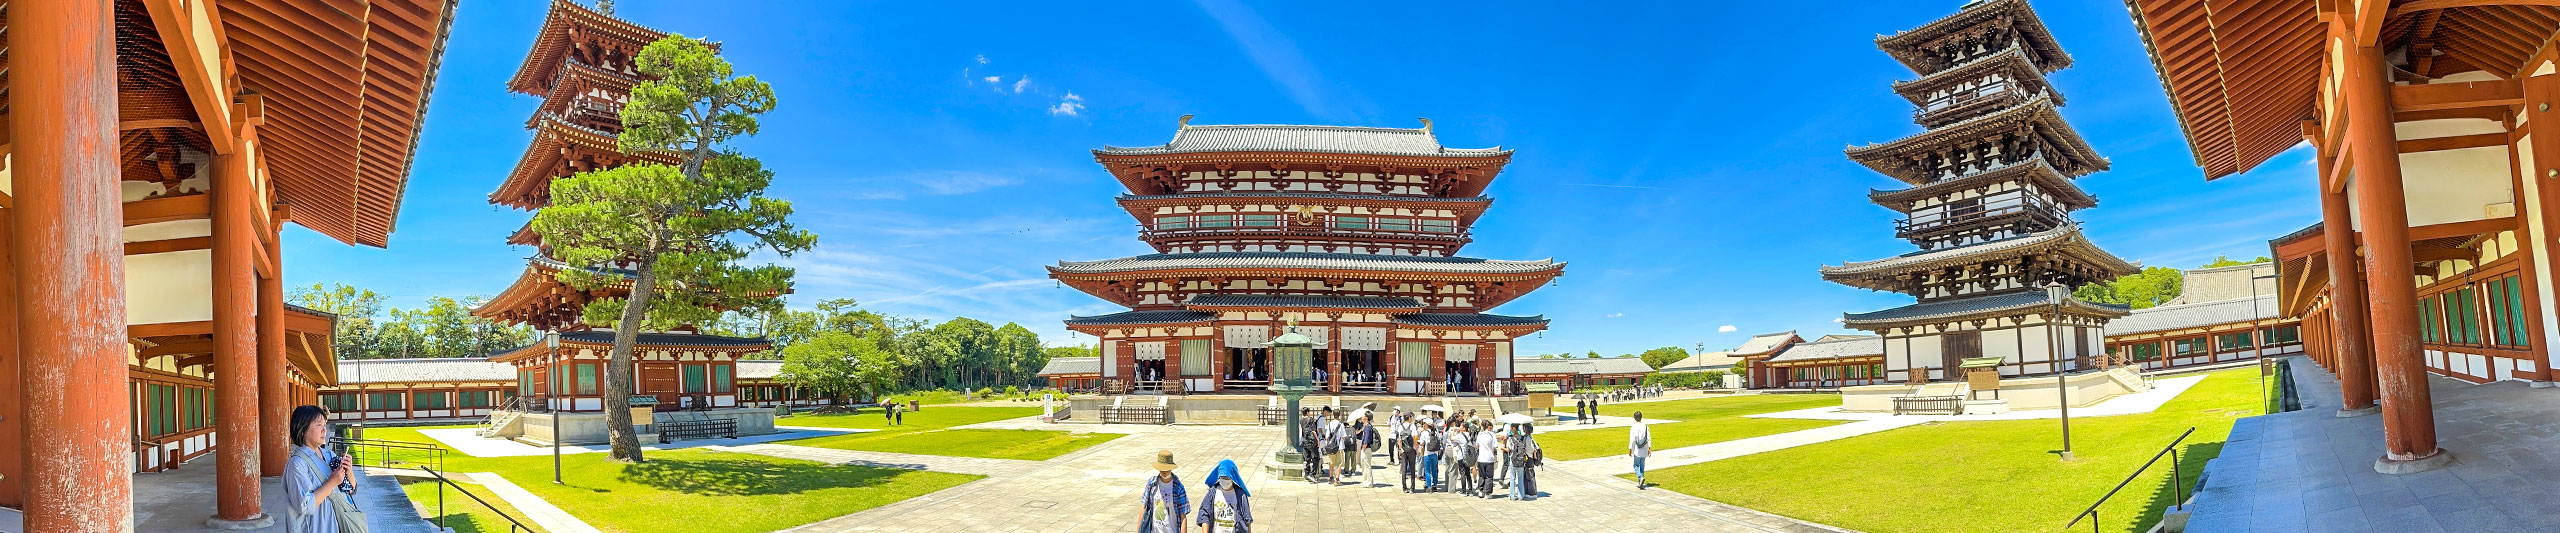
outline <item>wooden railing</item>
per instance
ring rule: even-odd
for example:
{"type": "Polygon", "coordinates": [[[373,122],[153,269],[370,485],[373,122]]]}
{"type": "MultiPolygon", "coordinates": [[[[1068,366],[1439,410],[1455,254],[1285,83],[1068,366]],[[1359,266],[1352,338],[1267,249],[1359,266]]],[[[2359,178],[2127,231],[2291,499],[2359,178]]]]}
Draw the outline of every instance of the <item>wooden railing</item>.
{"type": "Polygon", "coordinates": [[[2178,445],[2194,432],[2195,428],[2190,427],[2149,460],[2130,474],[2114,488],[2075,517],[2064,529],[2070,529],[2083,520],[2089,520],[2092,525],[2092,531],[2099,531],[2098,510],[2101,506],[2163,457],[2168,457],[2172,466],[2172,475],[2168,483],[2173,490],[2173,509],[2183,510],[2183,504],[2186,499],[2187,487],[2182,482],[2183,476],[2177,451],[2178,445]]]}
{"type": "Polygon", "coordinates": [[[1160,407],[1100,407],[1098,411],[1098,420],[1102,423],[1134,423],[1158,425],[1170,424],[1170,413],[1168,409],[1160,407]]]}
{"type": "Polygon", "coordinates": [[[1924,413],[1962,414],[1963,409],[1962,396],[1907,396],[1893,398],[1895,414],[1924,413]]]}
{"type": "Polygon", "coordinates": [[[1959,225],[2007,217],[2018,218],[2024,221],[2041,222],[2049,226],[2061,224],[2066,218],[2061,209],[2038,196],[2026,194],[2021,190],[1977,198],[1978,203],[1954,208],[1941,208],[1932,218],[1912,218],[1896,221],[1897,237],[1909,239],[1921,234],[1959,225]],[[1988,204],[2001,204],[1994,208],[1988,204]]]}

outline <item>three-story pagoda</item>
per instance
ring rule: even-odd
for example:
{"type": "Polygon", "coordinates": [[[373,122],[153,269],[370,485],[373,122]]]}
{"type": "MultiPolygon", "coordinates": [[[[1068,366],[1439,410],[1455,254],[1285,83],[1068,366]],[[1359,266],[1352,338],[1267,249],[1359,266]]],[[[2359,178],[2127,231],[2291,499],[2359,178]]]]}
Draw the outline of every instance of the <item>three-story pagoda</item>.
{"type": "Polygon", "coordinates": [[[2097,201],[2072,181],[2109,166],[2058,114],[2063,100],[2044,75],[2069,66],[2071,60],[2024,0],[1979,0],[1944,18],[1876,41],[1876,45],[1919,75],[1918,79],[1896,83],[1892,89],[1918,107],[1913,119],[1926,131],[1897,141],[1848,148],[1847,157],[1910,187],[1870,192],[1870,200],[1907,216],[1896,224],[1896,235],[1920,249],[1900,256],[1821,268],[1824,279],[1855,287],[1909,294],[1919,301],[1913,305],[1843,316],[1844,325],[1884,336],[1886,379],[1899,382],[1954,378],[1965,359],[1997,357],[2003,376],[2050,374],[2079,368],[2103,349],[2103,323],[2128,313],[2124,307],[2092,303],[2045,290],[2051,283],[2070,288],[2136,273],[2138,268],[2092,244],[2069,214],[2096,205],[2097,201]]]}
{"type": "Polygon", "coordinates": [[[1471,259],[1456,255],[1471,239],[1470,227],[1493,201],[1482,193],[1511,157],[1508,149],[1451,149],[1441,146],[1426,119],[1420,129],[1283,125],[1190,125],[1186,115],[1174,139],[1165,145],[1095,150],[1096,160],[1129,190],[1117,202],[1139,221],[1140,238],[1160,253],[1050,266],[1051,277],[1076,289],[1130,308],[1128,312],[1068,319],[1067,328],[1100,337],[1101,380],[1123,390],[1267,391],[1274,371],[1266,343],[1285,329],[1314,339],[1318,387],[1328,392],[1419,394],[1498,392],[1511,376],[1512,340],[1546,328],[1546,318],[1484,313],[1544,285],[1562,273],[1564,262],[1471,259]]]}
{"type": "MultiPolygon", "coordinates": [[[[674,154],[659,152],[623,153],[617,139],[623,128],[620,112],[634,86],[644,78],[633,62],[643,48],[669,34],[613,16],[606,1],[594,9],[568,0],[554,0],[527,56],[505,88],[542,99],[526,126],[532,133],[531,142],[509,175],[489,197],[490,203],[535,213],[551,204],[551,182],[585,172],[642,162],[677,164],[674,154]]],[[[581,319],[589,302],[629,295],[632,272],[612,265],[568,265],[554,258],[528,222],[505,242],[535,248],[517,280],[471,312],[476,316],[558,333],[558,347],[536,344],[492,354],[490,361],[515,364],[519,369],[518,395],[544,397],[555,411],[590,412],[602,409],[604,369],[613,341],[613,331],[593,330],[581,319]],[[558,280],[560,270],[581,267],[619,280],[583,290],[558,280]]],[[[634,395],[652,397],[667,407],[731,407],[740,404],[734,389],[736,359],[772,348],[768,340],[700,334],[691,325],[637,334],[632,378],[634,395]]],[[[568,436],[575,442],[601,441],[601,433],[568,436]]]]}

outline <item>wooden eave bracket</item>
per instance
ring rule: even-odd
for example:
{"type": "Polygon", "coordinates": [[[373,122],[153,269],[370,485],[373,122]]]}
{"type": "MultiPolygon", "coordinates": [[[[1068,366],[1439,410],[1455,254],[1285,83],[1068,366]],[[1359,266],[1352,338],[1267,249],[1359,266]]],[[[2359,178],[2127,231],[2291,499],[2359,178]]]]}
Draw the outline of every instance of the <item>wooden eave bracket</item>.
{"type": "Polygon", "coordinates": [[[230,74],[232,66],[224,25],[212,0],[144,0],[145,5],[202,124],[215,153],[229,154],[238,149],[238,136],[230,99],[238,91],[230,74]]]}
{"type": "Polygon", "coordinates": [[[2519,80],[2505,80],[2405,85],[2391,86],[2390,102],[2394,113],[2480,108],[2494,108],[2499,110],[2524,104],[2524,96],[2519,80]]]}

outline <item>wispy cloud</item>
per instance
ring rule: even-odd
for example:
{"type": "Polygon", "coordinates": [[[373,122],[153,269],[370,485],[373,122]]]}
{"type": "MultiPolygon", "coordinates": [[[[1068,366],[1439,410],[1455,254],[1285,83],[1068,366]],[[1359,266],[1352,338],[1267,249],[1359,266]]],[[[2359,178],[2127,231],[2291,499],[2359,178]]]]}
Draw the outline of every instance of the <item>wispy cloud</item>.
{"type": "Polygon", "coordinates": [[[1001,81],[1001,76],[988,76],[981,78],[984,81],[991,84],[1000,83],[1001,81]]]}
{"type": "Polygon", "coordinates": [[[1012,92],[1018,94],[1022,93],[1029,85],[1031,81],[1027,76],[1018,79],[1012,86],[1012,92]]]}
{"type": "Polygon", "coordinates": [[[1273,81],[1280,85],[1292,100],[1312,115],[1338,121],[1355,120],[1357,114],[1340,108],[1337,102],[1330,101],[1324,93],[1331,85],[1288,36],[1272,26],[1249,7],[1234,0],[1197,0],[1197,4],[1220,24],[1222,29],[1241,46],[1256,65],[1273,81]]]}
{"type": "Polygon", "coordinates": [[[1057,104],[1049,108],[1049,113],[1053,115],[1078,116],[1085,107],[1082,97],[1071,92],[1061,98],[1057,104]]]}
{"type": "Polygon", "coordinates": [[[1007,175],[988,172],[955,170],[939,170],[915,172],[892,176],[855,180],[869,185],[853,195],[856,200],[898,200],[917,195],[932,195],[936,196],[968,194],[1021,183],[1019,179],[1007,175]]]}
{"type": "Polygon", "coordinates": [[[1730,333],[1737,332],[1738,328],[1733,325],[1722,325],[1717,330],[1718,333],[1730,333]]]}
{"type": "Polygon", "coordinates": [[[986,64],[990,61],[984,54],[979,54],[975,56],[975,60],[978,64],[982,65],[986,64]]]}
{"type": "Polygon", "coordinates": [[[1615,313],[1610,313],[1604,316],[1604,318],[1611,318],[1611,319],[1624,317],[1626,313],[1620,312],[1615,313]]]}

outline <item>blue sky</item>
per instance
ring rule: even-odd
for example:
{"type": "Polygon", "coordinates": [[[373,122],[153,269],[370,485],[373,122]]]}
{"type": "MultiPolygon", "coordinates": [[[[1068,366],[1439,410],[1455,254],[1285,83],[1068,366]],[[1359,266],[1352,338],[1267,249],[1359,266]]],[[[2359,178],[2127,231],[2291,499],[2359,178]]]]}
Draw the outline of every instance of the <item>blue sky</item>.
{"type": "MultiPolygon", "coordinates": [[[[820,234],[819,248],[783,261],[800,269],[793,306],[847,296],[883,312],[942,321],[957,315],[1030,327],[1054,345],[1072,342],[1060,319],[1123,309],[1046,280],[1043,265],[1151,253],[1112,198],[1124,190],[1091,160],[1092,148],[1164,143],[1184,113],[1200,124],[1291,123],[1411,127],[1427,116],[1445,145],[1518,150],[1488,193],[1498,199],[1463,256],[1569,261],[1561,281],[1493,311],[1552,318],[1551,331],[1521,342],[1520,353],[1630,353],[1661,346],[1732,348],[1752,333],[1795,330],[1809,337],[1838,332],[1839,313],[1897,307],[1910,299],[1820,281],[1817,267],[1910,252],[1892,233],[1893,212],[1865,201],[1867,190],[1900,186],[1843,158],[1844,146],[1887,141],[1919,131],[1889,84],[1915,75],[1874,48],[1871,39],[1954,12],[1963,2],[1690,2],[1597,11],[1579,3],[1232,2],[1017,2],[989,6],[947,2],[737,2],[706,10],[697,1],[621,0],[618,14],[650,27],[720,41],[727,59],[773,85],[782,104],[740,148],[779,173],[771,194],[796,202],[798,223],[820,234]]],[[[349,283],[385,293],[393,306],[416,307],[428,296],[492,295],[514,279],[530,249],[502,244],[531,215],[485,203],[527,144],[524,123],[537,100],[503,90],[541,22],[545,1],[465,2],[459,9],[391,248],[348,247],[301,228],[288,233],[288,281],[349,283]]],[[[2098,244],[2145,265],[2194,267],[2218,255],[2263,256],[2266,240],[2318,220],[2306,156],[2297,149],[2242,177],[2203,181],[2121,2],[2044,0],[2037,8],[2077,64],[2052,76],[2070,102],[2063,112],[2115,168],[2080,180],[2103,203],[2078,214],[2098,244]]]]}

